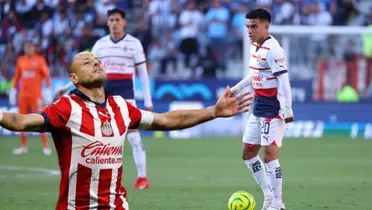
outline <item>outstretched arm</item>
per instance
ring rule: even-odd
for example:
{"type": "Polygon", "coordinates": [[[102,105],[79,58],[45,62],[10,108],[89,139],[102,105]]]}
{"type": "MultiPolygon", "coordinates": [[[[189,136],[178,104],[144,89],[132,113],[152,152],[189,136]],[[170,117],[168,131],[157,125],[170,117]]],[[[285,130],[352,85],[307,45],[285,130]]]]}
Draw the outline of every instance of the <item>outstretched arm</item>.
{"type": "Polygon", "coordinates": [[[146,130],[175,130],[187,128],[203,123],[207,121],[215,119],[214,112],[214,107],[209,107],[197,110],[177,110],[164,113],[160,114],[153,114],[152,118],[153,118],[152,122],[146,130]]]}
{"type": "Polygon", "coordinates": [[[42,132],[44,127],[44,121],[45,123],[43,116],[40,114],[22,114],[11,112],[4,112],[0,111],[0,127],[2,127],[8,130],[13,131],[23,131],[38,132],[42,132]]]}
{"type": "Polygon", "coordinates": [[[242,94],[236,97],[230,97],[231,91],[229,87],[228,87],[223,95],[217,101],[216,105],[201,109],[197,110],[180,110],[172,111],[160,114],[155,114],[150,112],[142,111],[142,118],[140,124],[140,128],[151,130],[175,130],[187,128],[221,117],[229,117],[249,111],[249,106],[253,103],[249,100],[253,99],[249,92],[242,94]]]}
{"type": "Polygon", "coordinates": [[[245,88],[251,85],[252,85],[252,77],[250,73],[249,75],[239,82],[233,87],[231,89],[232,93],[236,96],[237,95],[245,88]]]}

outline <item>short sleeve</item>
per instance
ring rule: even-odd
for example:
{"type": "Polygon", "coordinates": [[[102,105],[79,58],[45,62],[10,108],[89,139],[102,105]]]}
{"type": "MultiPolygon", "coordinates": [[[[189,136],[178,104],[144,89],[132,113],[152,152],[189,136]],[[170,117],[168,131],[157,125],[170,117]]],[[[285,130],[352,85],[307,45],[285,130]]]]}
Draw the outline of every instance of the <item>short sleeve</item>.
{"type": "Polygon", "coordinates": [[[133,56],[135,64],[135,65],[139,65],[146,62],[145,54],[143,48],[143,47],[140,41],[138,40],[136,40],[134,51],[134,55],[133,56]]]}
{"type": "Polygon", "coordinates": [[[267,62],[274,76],[279,76],[280,74],[287,73],[288,69],[287,68],[287,62],[286,55],[285,51],[281,48],[275,48],[270,50],[267,56],[267,62]]]}
{"type": "Polygon", "coordinates": [[[44,117],[45,123],[44,127],[45,131],[49,131],[50,132],[55,128],[59,128],[64,127],[67,123],[69,119],[71,112],[71,105],[69,99],[66,97],[62,97],[62,98],[58,100],[52,104],[46,107],[42,110],[41,115],[44,117]]]}
{"type": "Polygon", "coordinates": [[[128,109],[130,121],[129,129],[136,129],[138,128],[141,121],[142,115],[140,110],[128,102],[126,100],[126,102],[128,109]]]}

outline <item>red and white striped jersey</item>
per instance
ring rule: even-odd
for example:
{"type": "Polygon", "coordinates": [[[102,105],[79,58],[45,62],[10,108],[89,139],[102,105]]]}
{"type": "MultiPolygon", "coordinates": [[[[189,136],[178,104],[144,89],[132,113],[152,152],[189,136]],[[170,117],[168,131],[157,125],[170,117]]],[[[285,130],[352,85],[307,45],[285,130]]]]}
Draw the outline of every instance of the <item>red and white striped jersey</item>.
{"type": "Polygon", "coordinates": [[[99,58],[102,63],[107,74],[107,78],[116,80],[121,79],[132,79],[135,74],[135,67],[140,64],[146,62],[146,60],[142,45],[138,39],[134,37],[127,33],[123,38],[117,41],[113,41],[109,35],[106,36],[98,40],[92,48],[92,52],[99,58]]]}
{"type": "Polygon", "coordinates": [[[56,209],[60,210],[71,209],[107,209],[128,210],[128,205],[126,199],[126,191],[121,184],[122,176],[122,161],[125,136],[129,128],[137,128],[141,120],[141,111],[127,102],[121,96],[108,96],[105,104],[98,104],[92,101],[86,96],[78,90],[73,90],[71,94],[62,98],[44,109],[42,113],[45,120],[45,130],[51,132],[56,148],[61,172],[60,191],[56,209]]]}
{"type": "Polygon", "coordinates": [[[252,79],[252,85],[254,90],[255,98],[255,105],[253,110],[253,114],[258,117],[265,117],[272,118],[278,115],[280,108],[280,104],[278,98],[278,82],[277,78],[280,74],[287,73],[286,54],[283,49],[275,38],[270,35],[267,39],[262,42],[259,47],[256,43],[252,43],[250,50],[251,57],[249,63],[250,75],[252,79]]]}

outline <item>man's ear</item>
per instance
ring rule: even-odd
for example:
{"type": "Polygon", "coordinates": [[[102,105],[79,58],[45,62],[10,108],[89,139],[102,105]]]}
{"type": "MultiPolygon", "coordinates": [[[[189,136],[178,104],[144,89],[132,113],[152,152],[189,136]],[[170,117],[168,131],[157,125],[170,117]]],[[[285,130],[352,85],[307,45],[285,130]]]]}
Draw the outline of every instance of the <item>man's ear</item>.
{"type": "Polygon", "coordinates": [[[78,84],[79,80],[76,74],[74,73],[70,73],[69,76],[71,81],[74,85],[78,84]]]}

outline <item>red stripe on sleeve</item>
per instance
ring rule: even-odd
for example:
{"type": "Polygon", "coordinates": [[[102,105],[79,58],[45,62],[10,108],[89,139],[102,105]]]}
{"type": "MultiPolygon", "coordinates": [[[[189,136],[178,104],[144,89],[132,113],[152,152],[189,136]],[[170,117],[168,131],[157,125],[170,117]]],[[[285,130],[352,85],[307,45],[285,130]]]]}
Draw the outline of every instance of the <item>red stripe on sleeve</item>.
{"type": "Polygon", "coordinates": [[[141,121],[142,115],[139,109],[126,101],[128,109],[129,114],[130,122],[129,128],[136,129],[141,121]]]}
{"type": "Polygon", "coordinates": [[[65,126],[69,119],[71,112],[72,106],[71,108],[70,100],[66,97],[62,97],[62,98],[50,105],[44,108],[43,111],[48,117],[49,122],[48,123],[55,128],[60,128],[65,126]]]}

